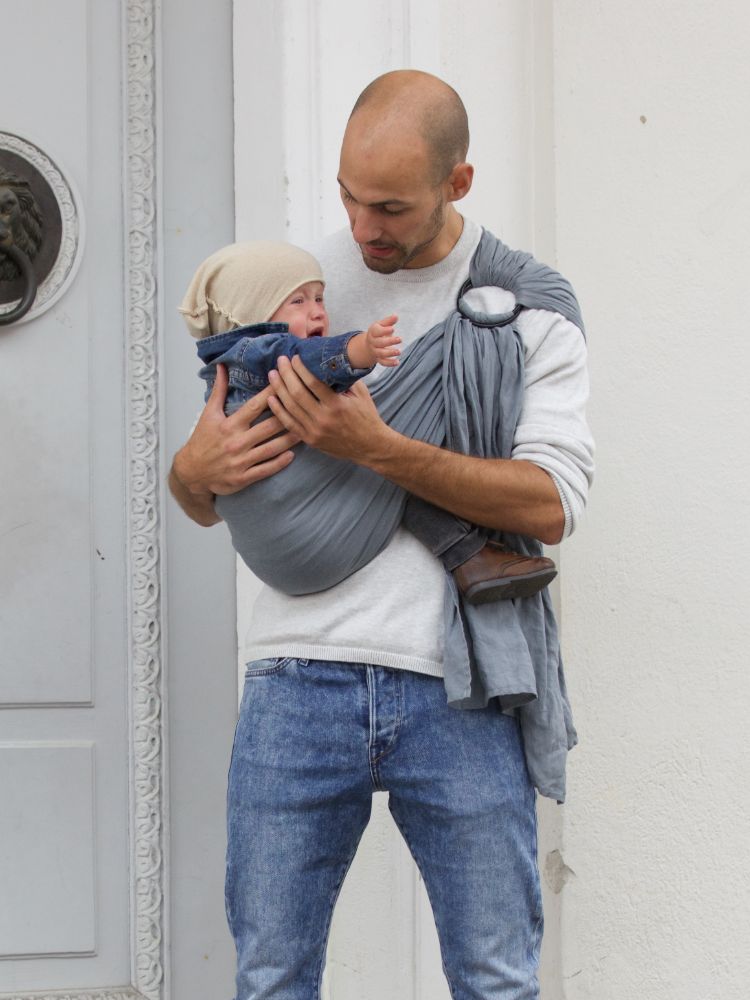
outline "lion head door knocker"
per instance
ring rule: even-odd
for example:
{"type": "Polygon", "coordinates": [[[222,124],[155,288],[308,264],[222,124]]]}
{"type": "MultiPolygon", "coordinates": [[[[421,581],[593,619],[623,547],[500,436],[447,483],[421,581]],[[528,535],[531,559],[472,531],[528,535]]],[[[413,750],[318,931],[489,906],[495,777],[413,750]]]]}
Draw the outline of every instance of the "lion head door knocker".
{"type": "Polygon", "coordinates": [[[79,200],[59,168],[40,148],[16,135],[0,131],[0,327],[40,315],[62,295],[74,276],[82,248],[82,221],[79,200]]]}

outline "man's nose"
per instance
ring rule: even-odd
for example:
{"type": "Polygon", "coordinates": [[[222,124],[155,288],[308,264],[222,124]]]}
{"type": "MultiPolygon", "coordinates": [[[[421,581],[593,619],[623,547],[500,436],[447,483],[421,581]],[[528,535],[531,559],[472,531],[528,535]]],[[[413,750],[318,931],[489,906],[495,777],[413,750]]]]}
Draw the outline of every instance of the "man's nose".
{"type": "Polygon", "coordinates": [[[374,242],[378,239],[382,232],[379,222],[374,212],[363,206],[358,206],[351,220],[351,226],[353,237],[355,242],[361,244],[374,242]]]}

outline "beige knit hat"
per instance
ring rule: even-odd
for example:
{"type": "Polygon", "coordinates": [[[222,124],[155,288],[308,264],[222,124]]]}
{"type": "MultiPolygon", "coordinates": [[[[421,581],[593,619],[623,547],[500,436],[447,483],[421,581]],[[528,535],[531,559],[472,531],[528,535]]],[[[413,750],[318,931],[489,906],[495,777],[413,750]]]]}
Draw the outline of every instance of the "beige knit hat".
{"type": "Polygon", "coordinates": [[[280,242],[254,241],[230,244],[211,255],[198,268],[179,308],[193,337],[202,338],[243,326],[267,321],[294,290],[311,281],[324,282],[320,265],[312,255],[295,246],[280,242]]]}

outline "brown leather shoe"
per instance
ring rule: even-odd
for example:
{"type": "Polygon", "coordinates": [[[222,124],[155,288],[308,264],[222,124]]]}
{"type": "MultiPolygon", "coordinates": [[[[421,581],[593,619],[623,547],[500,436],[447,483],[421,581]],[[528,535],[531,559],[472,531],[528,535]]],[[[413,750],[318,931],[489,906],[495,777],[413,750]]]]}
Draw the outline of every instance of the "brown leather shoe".
{"type": "Polygon", "coordinates": [[[453,571],[454,578],[465,600],[472,604],[481,604],[499,600],[532,596],[549,584],[557,574],[555,563],[547,557],[527,557],[511,551],[496,542],[488,542],[479,552],[453,571]]]}

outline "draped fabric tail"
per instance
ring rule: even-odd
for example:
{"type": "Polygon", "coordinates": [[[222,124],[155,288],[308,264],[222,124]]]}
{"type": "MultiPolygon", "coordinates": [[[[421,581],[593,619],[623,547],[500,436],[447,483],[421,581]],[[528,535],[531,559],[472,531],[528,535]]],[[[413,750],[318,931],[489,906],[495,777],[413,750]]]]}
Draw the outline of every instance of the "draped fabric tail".
{"type": "MultiPolygon", "coordinates": [[[[548,590],[520,600],[474,605],[462,602],[453,578],[447,573],[444,594],[444,662],[446,697],[452,708],[465,709],[483,708],[495,696],[504,712],[519,716],[527,765],[533,785],[545,796],[564,802],[566,755],[577,741],[565,683],[556,622],[548,590]]],[[[446,446],[455,451],[486,458],[510,458],[523,398],[523,348],[518,334],[511,324],[486,328],[473,323],[491,323],[491,317],[473,314],[471,320],[456,313],[446,323],[444,338],[443,385],[446,414],[446,446]]],[[[513,291],[519,304],[561,312],[583,331],[583,324],[573,290],[562,276],[535,261],[530,254],[513,251],[485,232],[471,265],[470,284],[475,287],[498,285],[513,291]]],[[[519,553],[537,557],[543,552],[540,542],[527,536],[498,533],[494,536],[519,553]]]]}

